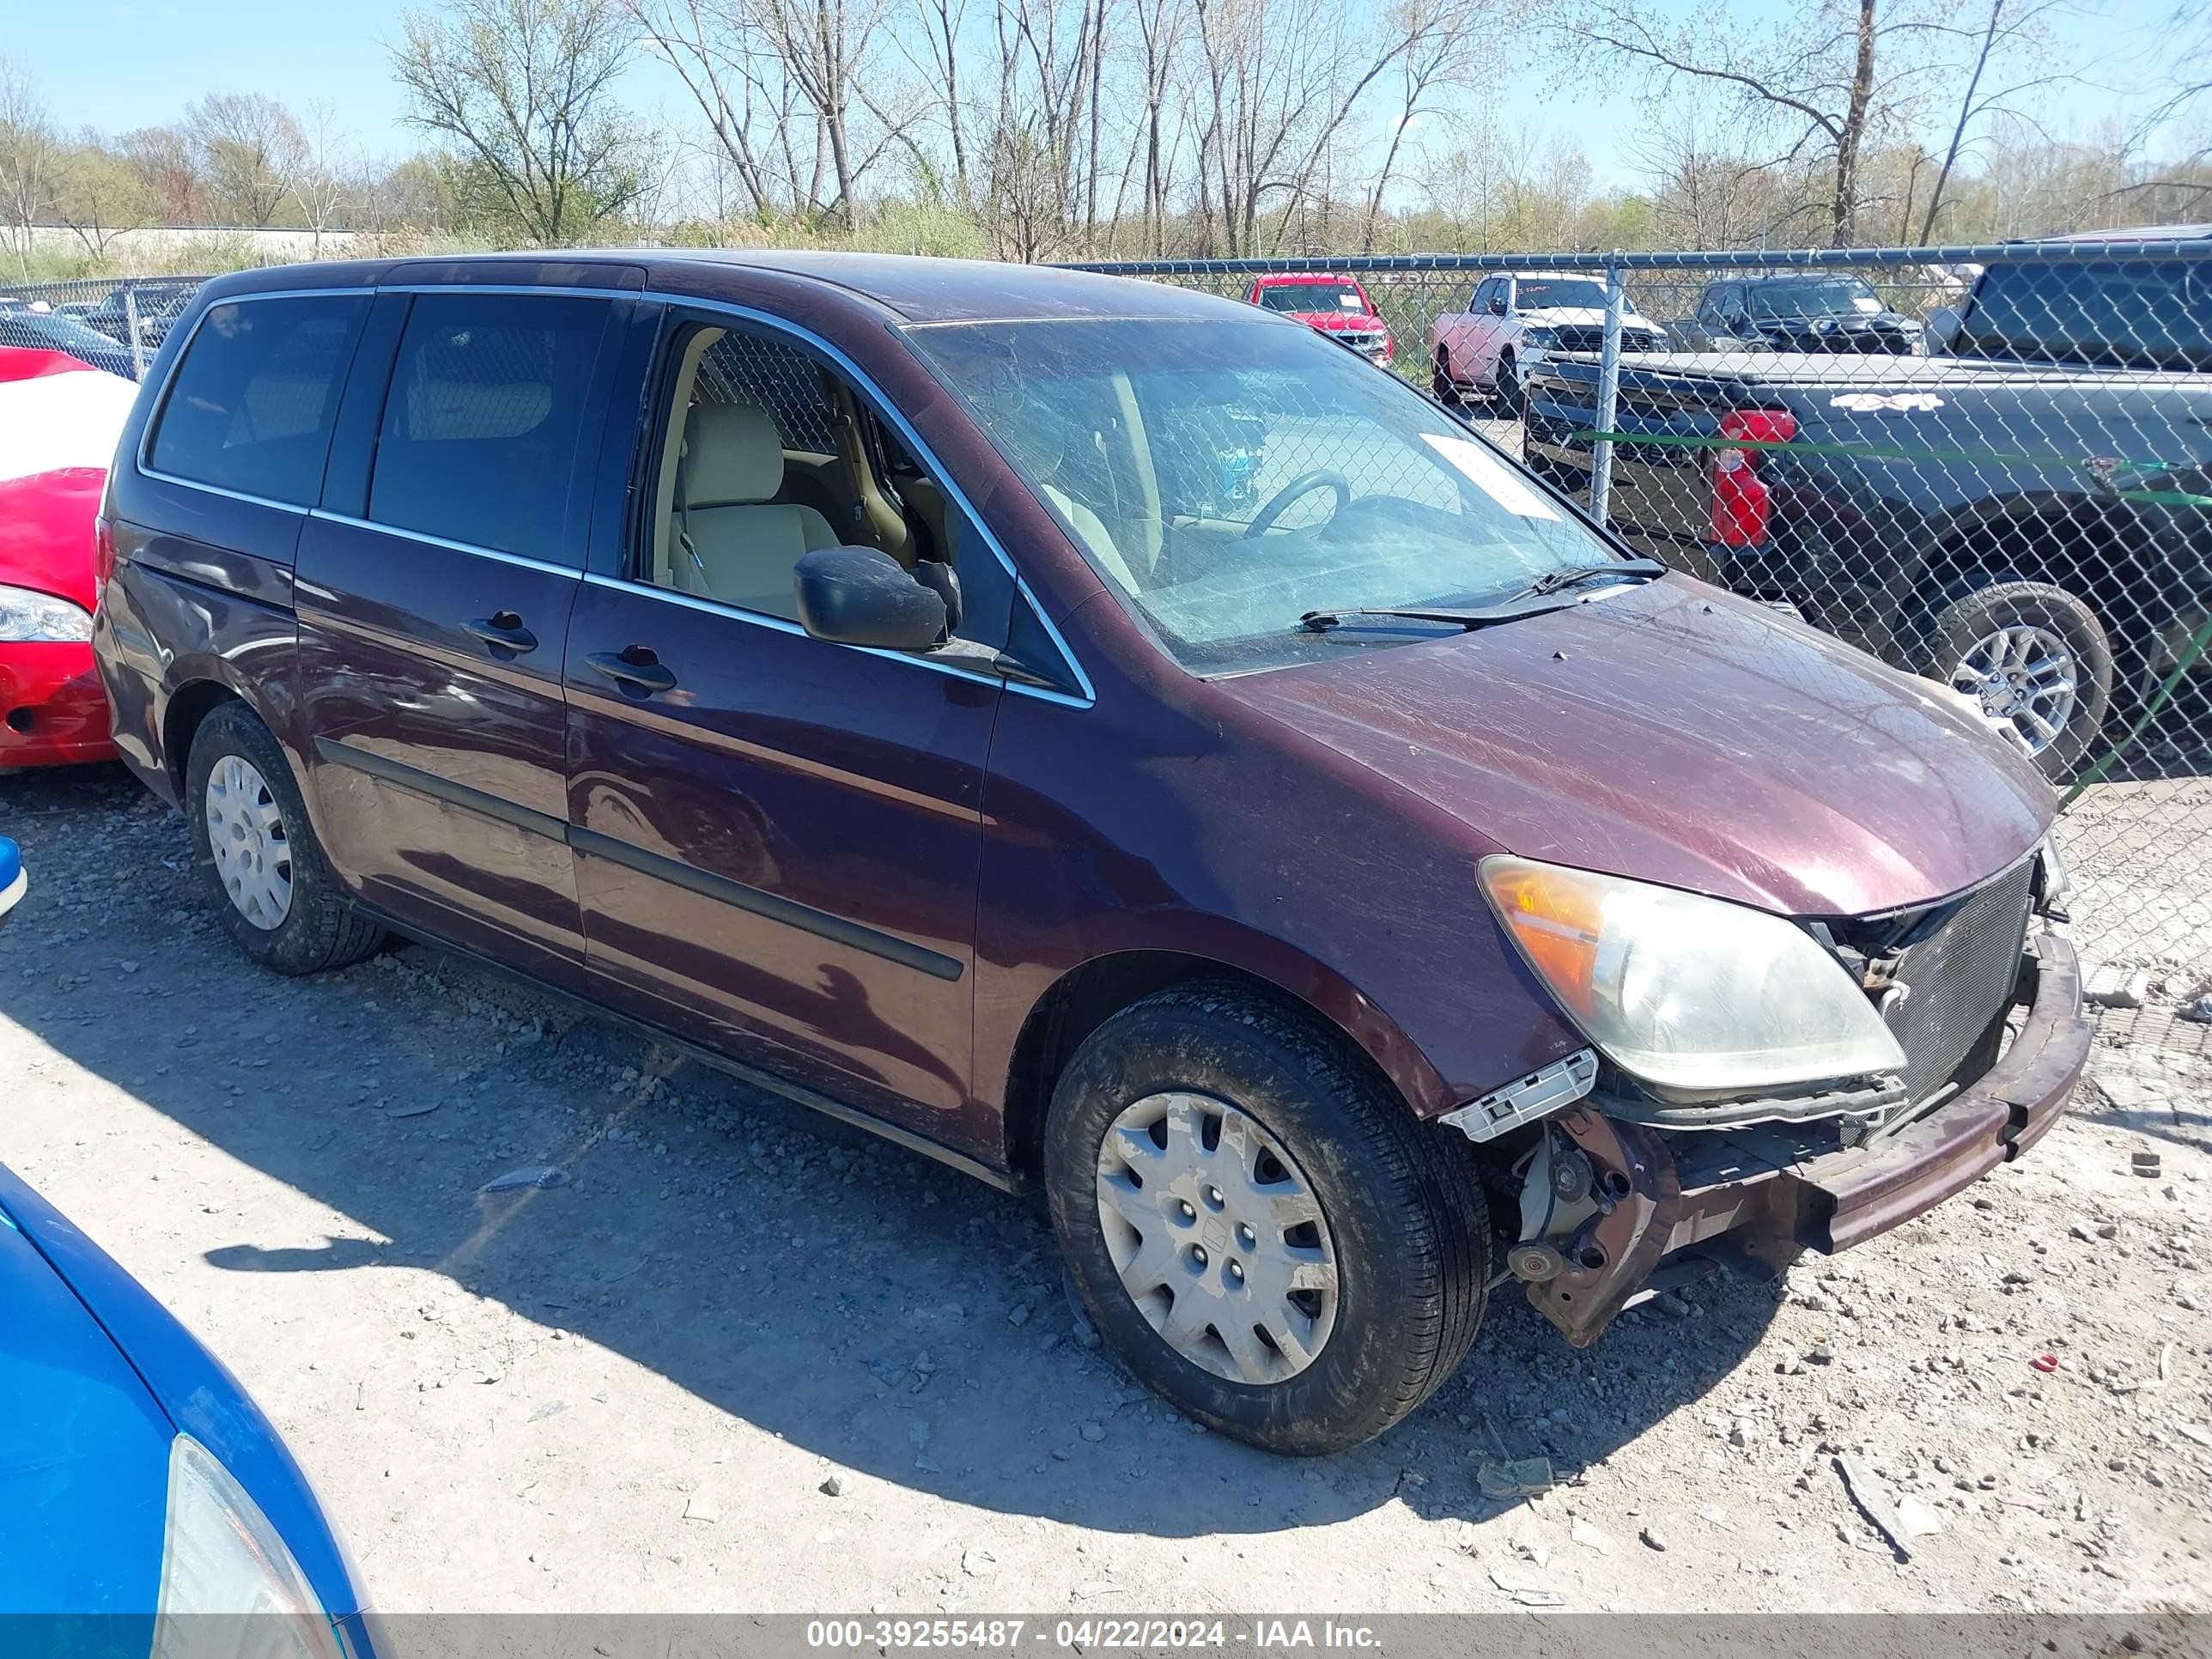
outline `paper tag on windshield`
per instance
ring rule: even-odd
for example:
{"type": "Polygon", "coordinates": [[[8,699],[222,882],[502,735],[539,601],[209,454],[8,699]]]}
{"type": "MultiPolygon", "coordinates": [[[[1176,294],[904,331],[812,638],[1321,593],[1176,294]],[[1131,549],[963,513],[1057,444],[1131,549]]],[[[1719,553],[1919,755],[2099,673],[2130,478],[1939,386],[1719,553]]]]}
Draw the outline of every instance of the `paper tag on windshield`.
{"type": "Polygon", "coordinates": [[[1423,440],[1510,514],[1527,519],[1559,522],[1561,515],[1549,502],[1516,476],[1508,465],[1474,441],[1423,432],[1423,440]]]}

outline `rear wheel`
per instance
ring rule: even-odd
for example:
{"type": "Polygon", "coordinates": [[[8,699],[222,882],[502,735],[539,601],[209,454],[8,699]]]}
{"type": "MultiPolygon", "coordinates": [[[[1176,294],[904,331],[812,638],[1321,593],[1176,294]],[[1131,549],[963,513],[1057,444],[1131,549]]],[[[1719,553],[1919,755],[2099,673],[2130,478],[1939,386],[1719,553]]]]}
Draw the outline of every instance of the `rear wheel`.
{"type": "Polygon", "coordinates": [[[1416,1119],[1400,1099],[1298,1011],[1236,987],[1200,985],[1164,991],[1113,1017],[1085,1042],[1056,1087],[1046,1134],[1045,1173],[1054,1223],[1091,1316],[1139,1376],[1199,1421],[1268,1449],[1309,1455],[1343,1450],[1382,1432],[1419,1406],[1455,1369],[1472,1342],[1484,1309],[1489,1233],[1473,1147],[1459,1136],[1416,1119]]]}
{"type": "Polygon", "coordinates": [[[288,762],[273,736],[245,703],[233,701],[211,712],[194,735],[185,779],[185,803],[196,851],[196,874],[210,892],[224,929],[251,957],[277,971],[295,975],[340,967],[370,955],[385,942],[382,930],[361,918],[344,901],[320,853],[288,762]]]}
{"type": "Polygon", "coordinates": [[[2110,705],[2113,672],[2112,649],[2100,620],[2086,603],[2058,586],[2036,581],[1998,580],[1960,595],[1942,606],[1931,619],[1919,670],[1978,701],[1985,715],[2005,725],[2049,778],[2062,781],[2075,773],[2095,740],[2110,705]]]}

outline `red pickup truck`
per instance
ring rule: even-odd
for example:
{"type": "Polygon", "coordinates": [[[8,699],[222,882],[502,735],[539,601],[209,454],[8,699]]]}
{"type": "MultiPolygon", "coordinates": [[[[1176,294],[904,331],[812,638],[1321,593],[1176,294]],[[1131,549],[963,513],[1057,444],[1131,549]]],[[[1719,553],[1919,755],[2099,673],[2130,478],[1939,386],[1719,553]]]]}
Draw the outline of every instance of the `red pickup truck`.
{"type": "Polygon", "coordinates": [[[1267,274],[1255,279],[1245,298],[1250,304],[1292,317],[1382,367],[1389,368],[1395,355],[1395,338],[1370,296],[1358,281],[1349,276],[1319,273],[1267,274]]]}

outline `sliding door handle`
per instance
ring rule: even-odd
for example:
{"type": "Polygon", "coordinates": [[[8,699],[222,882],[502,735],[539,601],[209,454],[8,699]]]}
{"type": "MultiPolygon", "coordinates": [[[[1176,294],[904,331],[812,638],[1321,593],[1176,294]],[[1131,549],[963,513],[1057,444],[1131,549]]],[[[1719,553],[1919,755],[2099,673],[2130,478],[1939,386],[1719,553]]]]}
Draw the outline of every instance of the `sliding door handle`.
{"type": "Polygon", "coordinates": [[[648,696],[671,690],[678,684],[675,674],[662,664],[651,648],[640,645],[632,645],[619,653],[592,653],[585,659],[595,672],[639,696],[648,696]]]}
{"type": "Polygon", "coordinates": [[[534,650],[539,643],[538,637],[524,623],[518,613],[502,609],[488,618],[472,621],[465,624],[465,629],[495,651],[518,655],[534,650]]]}

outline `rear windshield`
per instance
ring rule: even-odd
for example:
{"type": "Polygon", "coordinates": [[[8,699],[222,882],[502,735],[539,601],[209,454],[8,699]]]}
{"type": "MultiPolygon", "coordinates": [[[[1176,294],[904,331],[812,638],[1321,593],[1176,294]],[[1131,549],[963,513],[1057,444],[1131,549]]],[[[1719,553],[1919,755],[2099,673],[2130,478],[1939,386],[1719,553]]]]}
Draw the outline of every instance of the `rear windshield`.
{"type": "Polygon", "coordinates": [[[1336,311],[1364,313],[1367,306],[1359,289],[1352,284],[1298,283],[1268,286],[1260,289],[1258,302],[1262,307],[1280,312],[1308,313],[1336,311]]]}
{"type": "Polygon", "coordinates": [[[1999,264],[1988,268],[1973,295],[1956,349],[1958,355],[2020,361],[2068,362],[2118,367],[2212,369],[2212,263],[2176,258],[1999,264]]]}

